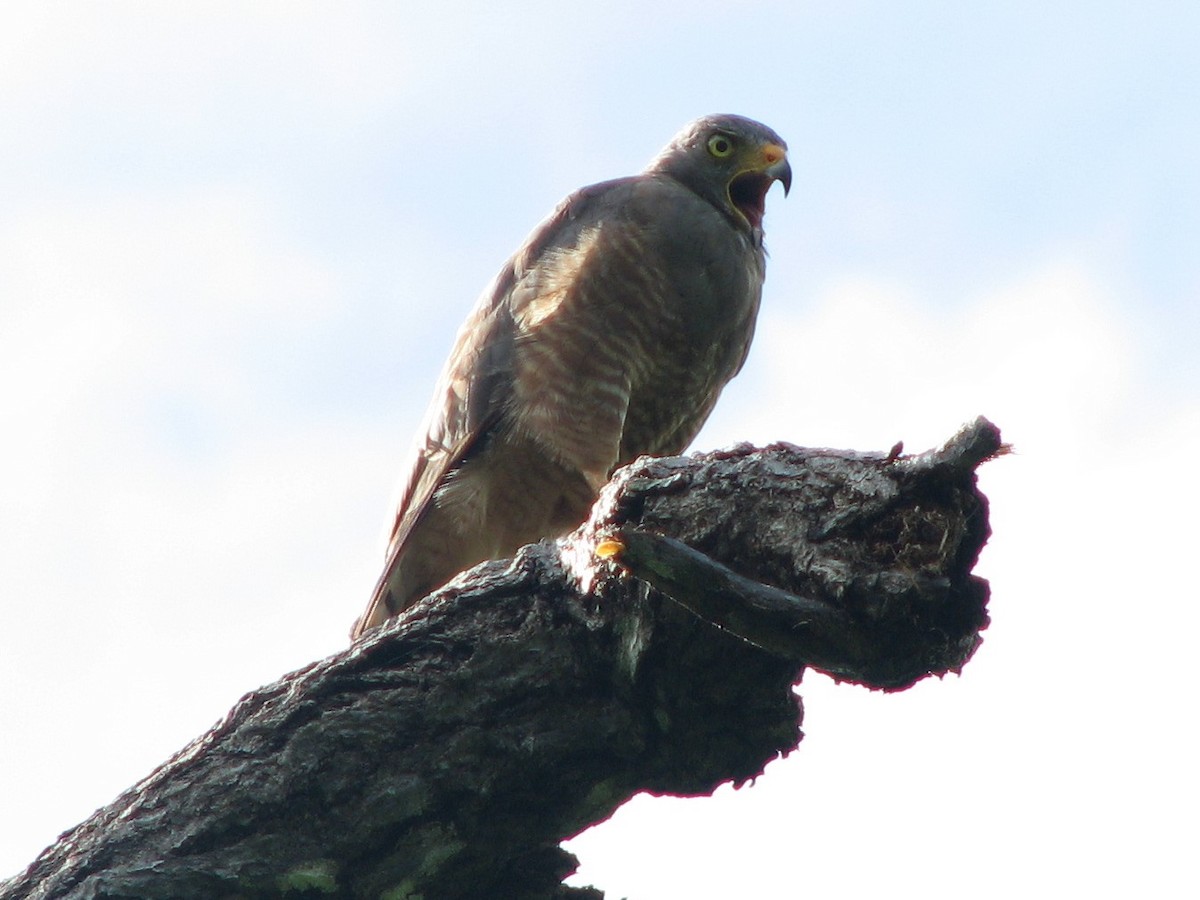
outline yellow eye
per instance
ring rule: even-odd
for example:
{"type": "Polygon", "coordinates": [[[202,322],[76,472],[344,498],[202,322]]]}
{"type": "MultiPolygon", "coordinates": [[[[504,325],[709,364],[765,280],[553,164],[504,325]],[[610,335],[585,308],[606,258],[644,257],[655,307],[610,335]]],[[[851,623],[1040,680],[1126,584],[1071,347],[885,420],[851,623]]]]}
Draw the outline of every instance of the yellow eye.
{"type": "Polygon", "coordinates": [[[732,153],[734,149],[734,141],[728,134],[718,133],[709,138],[707,144],[707,148],[711,155],[717,158],[721,159],[729,157],[732,153]]]}

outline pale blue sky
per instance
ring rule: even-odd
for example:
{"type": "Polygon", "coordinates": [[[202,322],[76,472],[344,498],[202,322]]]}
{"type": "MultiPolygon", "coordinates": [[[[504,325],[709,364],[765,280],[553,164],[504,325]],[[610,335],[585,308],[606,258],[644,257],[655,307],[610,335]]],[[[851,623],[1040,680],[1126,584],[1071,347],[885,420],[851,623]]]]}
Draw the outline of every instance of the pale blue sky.
{"type": "Polygon", "coordinates": [[[374,580],[397,467],[461,317],[507,255],[564,194],[580,185],[636,171],[691,117],[733,111],[766,121],[789,141],[796,178],[790,198],[772,193],[766,222],[771,258],[757,345],[696,446],[707,448],[743,439],[884,449],[899,439],[921,450],[980,412],[993,417],[1020,453],[984,469],[996,534],[980,568],[994,582],[993,629],[965,675],[885,698],[807,678],[807,740],[752,788],[705,801],[640,801],[577,843],[587,877],[616,896],[962,896],[1115,893],[1168,896],[1195,885],[1187,825],[1199,804],[1190,645],[1200,620],[1186,568],[1198,499],[1190,458],[1200,439],[1200,7],[1182,3],[861,3],[457,4],[442,14],[384,3],[30,4],[0,12],[0,457],[0,718],[0,874],[18,870],[56,835],[113,797],[221,715],[244,692],[340,647],[374,580]]]}

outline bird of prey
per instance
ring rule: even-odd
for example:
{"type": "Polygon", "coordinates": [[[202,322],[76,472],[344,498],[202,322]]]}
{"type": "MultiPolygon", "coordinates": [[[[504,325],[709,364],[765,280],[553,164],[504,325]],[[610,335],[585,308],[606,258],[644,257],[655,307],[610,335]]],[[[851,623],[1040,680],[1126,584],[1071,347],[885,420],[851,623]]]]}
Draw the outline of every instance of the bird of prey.
{"type": "Polygon", "coordinates": [[[523,544],[564,534],[581,523],[613,470],[641,455],[679,454],[700,430],[724,386],[743,366],[754,329],[764,275],[763,222],[766,193],[776,180],[788,191],[792,176],[784,141],[770,128],[738,115],[703,116],[682,129],[641,174],[585,187],[566,198],[506,263],[478,301],[457,336],[410,456],[383,573],[366,610],[351,631],[355,638],[405,609],[474,563],[512,555],[523,544]]]}

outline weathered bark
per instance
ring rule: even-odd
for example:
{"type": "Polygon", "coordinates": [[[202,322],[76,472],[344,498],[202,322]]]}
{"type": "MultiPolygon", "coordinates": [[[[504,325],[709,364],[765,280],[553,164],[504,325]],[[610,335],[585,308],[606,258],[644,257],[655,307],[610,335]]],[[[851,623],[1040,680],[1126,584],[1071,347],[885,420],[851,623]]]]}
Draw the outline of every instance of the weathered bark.
{"type": "Polygon", "coordinates": [[[745,782],[800,741],[801,706],[792,688],[807,665],[887,691],[963,666],[986,625],[987,584],[969,573],[988,534],[986,501],[975,488],[974,467],[1002,449],[997,430],[981,418],[940,449],[916,457],[750,446],[688,458],[642,459],[616,474],[583,527],[560,547],[548,542],[524,548],[513,561],[483,564],[344,651],[245,696],[222,722],[42,854],[26,872],[0,887],[0,898],[53,897],[179,898],[313,896],[406,898],[601,896],[559,884],[575,863],[557,844],[605,817],[636,792],[707,794],[724,781],[745,782]]]}

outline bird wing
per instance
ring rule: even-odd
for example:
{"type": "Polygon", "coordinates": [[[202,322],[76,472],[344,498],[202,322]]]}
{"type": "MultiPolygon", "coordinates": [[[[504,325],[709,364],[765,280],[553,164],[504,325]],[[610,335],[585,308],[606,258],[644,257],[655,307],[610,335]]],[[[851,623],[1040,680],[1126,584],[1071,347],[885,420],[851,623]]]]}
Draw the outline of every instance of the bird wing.
{"type": "Polygon", "coordinates": [[[487,287],[459,332],[409,456],[409,473],[402,484],[385,565],[366,610],[351,632],[355,638],[368,628],[380,606],[386,602],[389,581],[404,552],[407,541],[427,511],[439,487],[503,423],[512,400],[514,360],[518,339],[514,293],[519,297],[516,305],[525,308],[536,303],[537,285],[557,283],[555,270],[569,264],[568,252],[586,226],[604,213],[604,199],[632,179],[620,179],[583,188],[568,197],[538,226],[487,287]]]}

